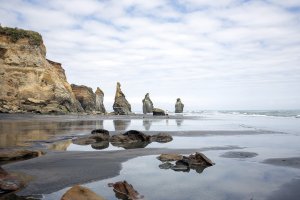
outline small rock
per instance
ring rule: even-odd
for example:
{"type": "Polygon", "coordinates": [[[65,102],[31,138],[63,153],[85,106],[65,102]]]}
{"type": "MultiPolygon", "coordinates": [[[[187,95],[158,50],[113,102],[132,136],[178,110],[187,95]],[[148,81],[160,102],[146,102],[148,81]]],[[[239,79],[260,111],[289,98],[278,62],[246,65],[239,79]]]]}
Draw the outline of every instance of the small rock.
{"type": "Polygon", "coordinates": [[[157,159],[163,162],[170,161],[177,161],[182,159],[183,157],[182,155],[178,154],[162,154],[158,157],[157,158],[157,159]]]}
{"type": "Polygon", "coordinates": [[[128,200],[126,199],[133,200],[137,200],[143,198],[143,196],[140,196],[138,192],[134,189],[132,185],[127,183],[126,181],[122,181],[124,182],[120,182],[112,183],[108,184],[109,187],[113,187],[113,191],[115,192],[115,196],[119,199],[128,200]]]}
{"type": "Polygon", "coordinates": [[[4,193],[8,192],[15,191],[21,188],[23,184],[20,179],[19,179],[16,177],[11,175],[7,172],[1,167],[0,168],[0,193],[4,193]]]}
{"type": "Polygon", "coordinates": [[[77,185],[75,186],[74,186],[70,189],[62,196],[61,200],[104,200],[104,198],[87,188],[82,186],[77,185]]]}

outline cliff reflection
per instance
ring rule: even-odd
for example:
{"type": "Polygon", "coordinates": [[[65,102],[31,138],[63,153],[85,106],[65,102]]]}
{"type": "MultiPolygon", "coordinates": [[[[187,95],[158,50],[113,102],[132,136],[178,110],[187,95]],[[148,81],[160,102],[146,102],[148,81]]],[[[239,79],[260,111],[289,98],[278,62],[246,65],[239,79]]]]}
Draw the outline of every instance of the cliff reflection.
{"type": "Polygon", "coordinates": [[[176,123],[178,127],[181,126],[184,120],[182,119],[176,119],[176,123]]]}
{"type": "Polygon", "coordinates": [[[150,130],[152,123],[152,121],[147,119],[144,119],[143,121],[143,125],[146,131],[147,129],[147,131],[150,130]]]}
{"type": "Polygon", "coordinates": [[[77,134],[88,133],[96,127],[103,128],[103,120],[97,121],[69,121],[65,122],[51,121],[53,122],[45,121],[0,121],[0,148],[12,147],[21,146],[26,146],[30,145],[28,142],[44,140],[47,140],[55,136],[60,135],[68,135],[77,134]]]}
{"type": "Polygon", "coordinates": [[[113,120],[114,127],[116,131],[121,131],[128,130],[126,129],[130,126],[131,120],[113,120]]]}

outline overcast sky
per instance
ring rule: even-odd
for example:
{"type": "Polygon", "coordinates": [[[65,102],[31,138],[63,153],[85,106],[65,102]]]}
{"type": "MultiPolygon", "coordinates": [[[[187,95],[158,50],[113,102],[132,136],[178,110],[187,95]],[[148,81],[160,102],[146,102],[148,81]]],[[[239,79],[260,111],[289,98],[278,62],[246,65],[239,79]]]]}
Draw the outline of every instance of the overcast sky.
{"type": "Polygon", "coordinates": [[[93,88],[100,87],[105,93],[105,104],[107,109],[111,111],[117,82],[121,83],[123,92],[135,111],[141,110],[143,97],[148,91],[155,107],[174,110],[176,98],[180,97],[185,105],[185,110],[227,109],[300,109],[300,0],[216,0],[97,0],[0,0],[0,22],[3,26],[16,27],[38,31],[42,34],[47,50],[47,58],[62,63],[70,83],[86,85],[93,88]]]}

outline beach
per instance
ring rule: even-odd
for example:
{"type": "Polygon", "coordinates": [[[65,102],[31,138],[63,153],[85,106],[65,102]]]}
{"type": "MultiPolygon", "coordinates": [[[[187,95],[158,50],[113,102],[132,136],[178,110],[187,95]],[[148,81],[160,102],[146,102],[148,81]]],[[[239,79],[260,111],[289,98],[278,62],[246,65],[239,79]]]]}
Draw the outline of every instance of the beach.
{"type": "Polygon", "coordinates": [[[207,112],[176,114],[172,113],[168,116],[156,116],[139,114],[126,116],[82,115],[42,115],[22,114],[14,115],[0,114],[0,125],[1,150],[27,149],[44,151],[45,155],[32,159],[4,164],[3,168],[10,172],[26,174],[32,178],[23,189],[16,193],[21,196],[39,196],[39,198],[47,200],[60,198],[67,189],[77,184],[84,185],[107,199],[114,199],[114,193],[107,185],[108,183],[125,180],[132,184],[138,192],[144,195],[146,199],[199,199],[199,195],[206,199],[287,199],[285,194],[289,194],[289,199],[297,199],[299,194],[296,188],[300,186],[300,150],[299,146],[300,120],[297,116],[270,116],[263,114],[205,111],[207,112]],[[79,145],[72,143],[72,139],[89,135],[93,129],[107,129],[111,135],[123,133],[129,130],[137,130],[149,135],[154,135],[160,133],[166,133],[174,137],[171,142],[163,143],[153,142],[141,148],[126,149],[109,144],[107,148],[98,149],[91,145],[79,145]],[[202,152],[216,164],[201,171],[178,172],[159,168],[160,161],[155,158],[163,153],[176,153],[184,155],[189,155],[197,152],[202,152]]]}

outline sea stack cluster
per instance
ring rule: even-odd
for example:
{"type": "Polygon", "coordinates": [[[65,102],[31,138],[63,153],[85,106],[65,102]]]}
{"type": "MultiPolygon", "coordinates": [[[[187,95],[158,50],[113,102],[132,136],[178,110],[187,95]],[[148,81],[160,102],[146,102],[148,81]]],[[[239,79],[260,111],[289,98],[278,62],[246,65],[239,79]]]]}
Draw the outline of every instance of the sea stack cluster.
{"type": "MultiPolygon", "coordinates": [[[[59,114],[70,113],[83,113],[105,114],[106,110],[103,103],[104,99],[104,92],[99,88],[94,92],[92,88],[82,85],[69,84],[66,77],[65,72],[60,63],[46,59],[46,49],[43,43],[42,36],[37,32],[14,28],[0,27],[0,113],[21,113],[25,112],[42,113],[55,113],[59,114]]],[[[131,106],[121,89],[121,85],[118,81],[116,89],[115,98],[113,106],[114,114],[121,115],[127,115],[132,113],[131,106]]],[[[158,108],[154,108],[153,103],[150,98],[149,93],[147,93],[142,101],[144,114],[151,113],[154,115],[168,115],[163,109],[158,108]]],[[[175,107],[175,113],[182,113],[184,105],[178,97],[175,107]]]]}

